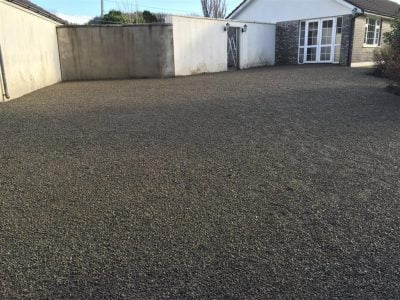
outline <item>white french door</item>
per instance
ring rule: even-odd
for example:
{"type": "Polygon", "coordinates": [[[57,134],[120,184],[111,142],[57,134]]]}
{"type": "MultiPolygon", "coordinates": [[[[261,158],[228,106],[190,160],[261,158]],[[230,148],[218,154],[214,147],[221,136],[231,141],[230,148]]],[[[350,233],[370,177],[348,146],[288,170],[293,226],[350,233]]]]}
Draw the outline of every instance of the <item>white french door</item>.
{"type": "Polygon", "coordinates": [[[306,33],[304,50],[305,54],[305,58],[304,62],[307,63],[317,62],[318,53],[319,35],[320,24],[319,20],[309,20],[311,21],[306,21],[306,33]]]}
{"type": "Polygon", "coordinates": [[[300,38],[299,59],[299,63],[333,63],[334,61],[335,42],[336,26],[336,18],[323,19],[309,20],[301,22],[300,38]]]}

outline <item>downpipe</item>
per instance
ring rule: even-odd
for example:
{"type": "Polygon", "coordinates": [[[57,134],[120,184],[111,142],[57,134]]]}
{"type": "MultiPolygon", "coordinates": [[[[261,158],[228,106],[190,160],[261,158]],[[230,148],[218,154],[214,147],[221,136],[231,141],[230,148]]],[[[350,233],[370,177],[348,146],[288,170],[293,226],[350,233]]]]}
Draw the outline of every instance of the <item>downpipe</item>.
{"type": "Polygon", "coordinates": [[[0,47],[0,62],[1,76],[4,90],[4,94],[2,95],[6,97],[6,99],[10,99],[10,95],[9,94],[8,89],[5,72],[4,65],[3,57],[2,53],[1,44],[0,47]]]}

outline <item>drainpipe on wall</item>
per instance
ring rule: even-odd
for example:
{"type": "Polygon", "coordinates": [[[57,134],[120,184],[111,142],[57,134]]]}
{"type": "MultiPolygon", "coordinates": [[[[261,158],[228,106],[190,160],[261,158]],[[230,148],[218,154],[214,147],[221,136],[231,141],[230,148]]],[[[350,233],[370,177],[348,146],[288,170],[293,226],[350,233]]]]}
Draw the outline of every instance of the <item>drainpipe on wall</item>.
{"type": "Polygon", "coordinates": [[[0,65],[1,73],[2,83],[4,90],[4,94],[2,95],[6,97],[6,99],[10,99],[10,95],[9,94],[8,89],[5,72],[4,65],[3,57],[2,55],[1,44],[0,47],[0,65]]]}
{"type": "Polygon", "coordinates": [[[350,66],[351,66],[352,61],[352,57],[354,40],[355,26],[355,22],[356,18],[364,14],[364,11],[359,11],[359,9],[358,8],[354,8],[352,13],[353,15],[351,23],[351,28],[349,45],[348,58],[347,65],[350,66]]]}

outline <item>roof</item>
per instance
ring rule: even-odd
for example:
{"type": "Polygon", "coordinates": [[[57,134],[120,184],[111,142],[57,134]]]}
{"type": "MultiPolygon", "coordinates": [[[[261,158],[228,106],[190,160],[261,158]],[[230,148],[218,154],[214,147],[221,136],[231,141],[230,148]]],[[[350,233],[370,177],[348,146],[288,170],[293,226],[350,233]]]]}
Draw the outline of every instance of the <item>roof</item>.
{"type": "Polygon", "coordinates": [[[347,2],[367,12],[375,13],[381,15],[394,17],[396,16],[400,16],[400,6],[398,3],[388,0],[344,0],[347,2]]]}
{"type": "Polygon", "coordinates": [[[229,18],[244,5],[247,1],[248,0],[243,0],[232,12],[228,14],[226,18],[228,19],[229,18]]]}
{"type": "Polygon", "coordinates": [[[47,18],[62,24],[67,24],[68,22],[47,11],[39,6],[27,0],[6,0],[6,1],[17,5],[34,12],[47,18]]]}
{"type": "MultiPolygon", "coordinates": [[[[390,0],[343,0],[367,12],[375,13],[380,15],[393,17],[400,16],[400,5],[397,3],[390,0]]],[[[242,7],[251,0],[244,0],[226,17],[229,18],[242,7]]]]}

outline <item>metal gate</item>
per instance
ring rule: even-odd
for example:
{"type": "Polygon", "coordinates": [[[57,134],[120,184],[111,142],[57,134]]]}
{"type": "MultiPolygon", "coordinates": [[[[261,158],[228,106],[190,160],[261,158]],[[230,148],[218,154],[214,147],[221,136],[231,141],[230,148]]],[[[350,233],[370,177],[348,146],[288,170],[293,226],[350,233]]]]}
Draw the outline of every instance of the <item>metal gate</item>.
{"type": "Polygon", "coordinates": [[[240,28],[238,27],[229,27],[228,32],[228,43],[227,47],[228,55],[228,70],[238,70],[240,65],[239,62],[239,40],[240,28]]]}

